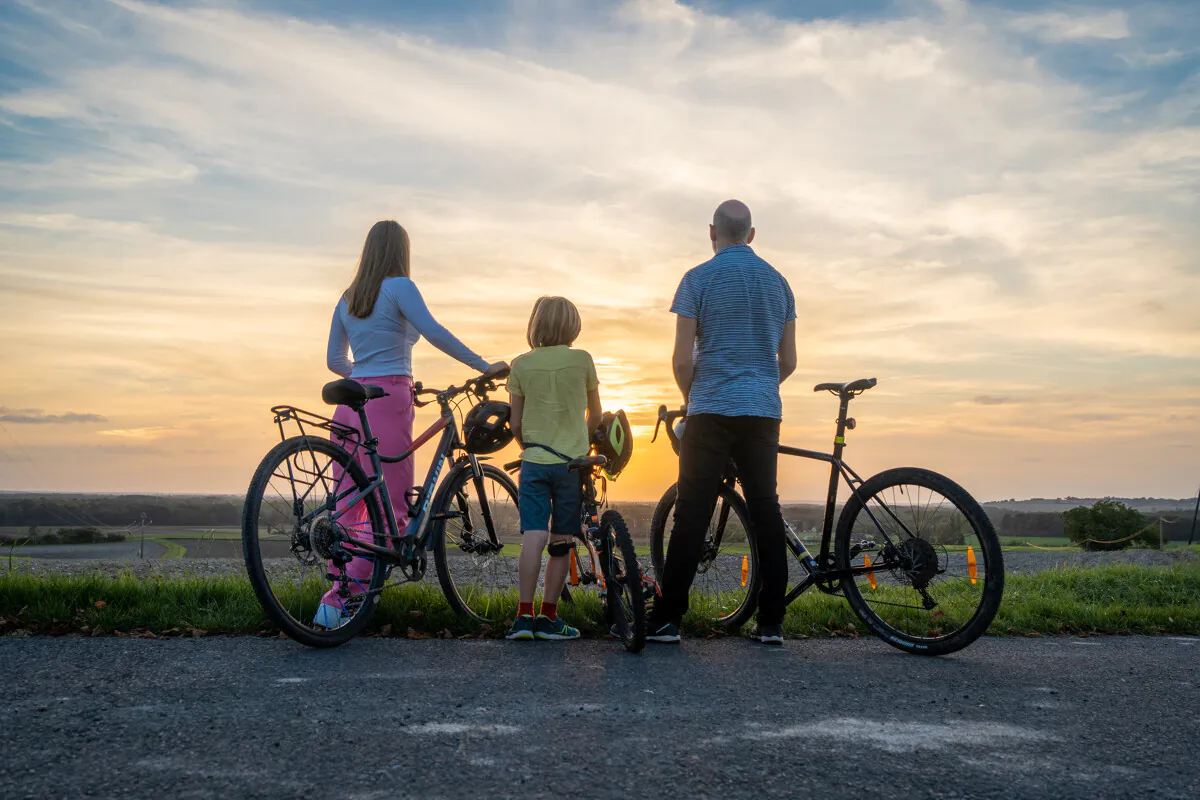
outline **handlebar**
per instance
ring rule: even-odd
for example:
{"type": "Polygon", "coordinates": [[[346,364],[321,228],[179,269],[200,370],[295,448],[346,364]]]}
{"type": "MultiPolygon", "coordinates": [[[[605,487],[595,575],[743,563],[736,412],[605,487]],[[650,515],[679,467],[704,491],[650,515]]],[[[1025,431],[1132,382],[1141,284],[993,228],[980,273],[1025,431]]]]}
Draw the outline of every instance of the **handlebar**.
{"type": "Polygon", "coordinates": [[[660,405],[654,433],[652,439],[652,443],[657,440],[660,427],[665,423],[668,437],[674,450],[678,453],[680,444],[680,441],[675,432],[674,422],[679,419],[687,417],[687,410],[686,406],[677,410],[669,410],[666,405],[660,405]]]}
{"type": "Polygon", "coordinates": [[[498,372],[491,376],[483,375],[470,379],[458,386],[451,386],[443,390],[429,389],[425,388],[422,382],[416,382],[413,386],[414,406],[421,407],[429,405],[433,400],[423,402],[418,399],[423,396],[434,396],[437,403],[445,403],[454,397],[464,393],[470,393],[481,399],[486,399],[487,394],[499,390],[495,379],[502,379],[508,375],[510,370],[506,369],[498,372]]]}

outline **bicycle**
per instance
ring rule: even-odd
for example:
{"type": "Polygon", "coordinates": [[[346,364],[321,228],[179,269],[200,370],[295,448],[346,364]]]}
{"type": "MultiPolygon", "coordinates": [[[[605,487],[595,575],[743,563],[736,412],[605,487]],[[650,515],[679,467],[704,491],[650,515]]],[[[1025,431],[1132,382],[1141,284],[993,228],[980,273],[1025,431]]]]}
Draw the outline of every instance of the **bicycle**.
{"type": "Polygon", "coordinates": [[[516,487],[506,473],[465,449],[454,412],[466,400],[485,401],[498,387],[492,378],[481,376],[440,391],[414,384],[414,405],[421,407],[437,402],[441,412],[437,420],[400,455],[381,455],[364,408],[369,401],[386,395],[382,388],[346,379],[328,383],[321,392],[326,404],[348,406],[358,414],[362,433],[322,416],[289,405],[271,408],[282,440],[263,458],[250,483],[243,511],[243,551],[251,584],[266,614],[289,637],[313,647],[337,646],[363,631],[394,568],[406,582],[421,581],[427,569],[427,552],[432,550],[441,588],[450,606],[457,612],[485,622],[497,622],[516,611],[513,563],[504,554],[505,546],[520,543],[516,487]],[[440,438],[423,484],[405,491],[409,522],[400,533],[381,465],[405,460],[440,433],[440,438]],[[318,625],[313,616],[332,581],[341,611],[337,626],[318,625]],[[350,561],[362,559],[371,573],[356,577],[348,572],[350,561]],[[300,435],[287,437],[286,424],[295,423],[300,435]],[[447,461],[452,462],[446,479],[438,484],[447,461]],[[372,468],[369,476],[359,461],[364,456],[372,468]],[[312,434],[313,430],[327,431],[331,438],[312,434]]]}
{"type": "MultiPolygon", "coordinates": [[[[640,652],[645,646],[647,601],[657,593],[657,584],[641,570],[632,539],[622,515],[613,508],[600,513],[606,502],[605,492],[597,492],[597,472],[607,464],[606,456],[593,454],[568,461],[568,471],[580,473],[583,492],[582,529],[576,533],[572,548],[568,586],[564,586],[562,599],[573,601],[569,586],[582,587],[599,586],[602,604],[613,635],[622,641],[628,652],[640,652]]],[[[519,471],[522,461],[516,460],[505,465],[504,469],[511,474],[519,471]]],[[[600,475],[601,484],[606,488],[606,480],[600,475]]]]}
{"type": "MultiPolygon", "coordinates": [[[[786,547],[800,567],[798,582],[790,578],[785,602],[789,604],[812,586],[827,594],[842,594],[869,630],[893,646],[910,653],[942,655],[964,648],[984,633],[996,615],[1003,593],[1004,571],[999,539],[984,510],[963,488],[946,477],[925,469],[906,467],[886,470],[865,480],[844,462],[845,434],[857,424],[848,414],[848,401],[877,385],[874,378],[842,383],[818,383],[813,392],[828,391],[841,399],[832,454],[781,445],[777,450],[784,455],[826,462],[831,465],[818,555],[814,557],[788,523],[784,523],[786,547]],[[833,526],[840,478],[845,480],[851,494],[833,526]]],[[[755,610],[760,583],[757,543],[744,499],[738,492],[736,470],[728,464],[716,507],[708,529],[697,578],[714,622],[731,629],[743,625],[755,610]]],[[[661,577],[667,540],[666,525],[677,496],[677,485],[669,488],[657,505],[651,527],[651,552],[656,575],[661,577]]],[[[660,406],[653,441],[664,423],[673,448],[678,455],[681,442],[673,424],[687,414],[660,406]]]]}

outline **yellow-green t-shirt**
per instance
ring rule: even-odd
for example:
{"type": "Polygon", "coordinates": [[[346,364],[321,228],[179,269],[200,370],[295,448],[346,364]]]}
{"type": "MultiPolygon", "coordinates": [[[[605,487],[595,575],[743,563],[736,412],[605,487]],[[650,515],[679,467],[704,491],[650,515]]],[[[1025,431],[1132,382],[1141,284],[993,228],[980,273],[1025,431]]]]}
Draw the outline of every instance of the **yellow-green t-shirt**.
{"type": "MultiPolygon", "coordinates": [[[[587,394],[598,387],[598,380],[591,356],[585,351],[563,346],[539,347],[514,359],[508,381],[509,393],[524,398],[521,426],[523,442],[541,444],[572,457],[586,456],[590,448],[586,422],[587,394]]],[[[540,448],[528,447],[523,451],[522,458],[533,463],[548,464],[562,463],[561,459],[540,448]]]]}

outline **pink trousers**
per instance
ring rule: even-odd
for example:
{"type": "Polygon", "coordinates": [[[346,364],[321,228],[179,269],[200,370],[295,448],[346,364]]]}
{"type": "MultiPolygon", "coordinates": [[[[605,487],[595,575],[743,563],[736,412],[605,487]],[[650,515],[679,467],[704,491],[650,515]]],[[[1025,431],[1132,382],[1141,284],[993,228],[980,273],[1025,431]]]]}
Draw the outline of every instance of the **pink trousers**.
{"type": "MultiPolygon", "coordinates": [[[[373,435],[378,438],[380,455],[399,455],[412,444],[415,412],[412,393],[412,378],[408,376],[384,376],[355,379],[364,384],[381,386],[388,395],[368,402],[366,409],[373,435]]],[[[408,458],[401,462],[382,465],[389,497],[395,514],[399,532],[402,536],[408,523],[407,504],[403,494],[414,485],[414,459],[408,458]]],[[[350,594],[359,594],[367,589],[373,568],[373,559],[359,557],[346,564],[350,594]]],[[[352,536],[374,544],[364,503],[360,504],[340,519],[352,536]]],[[[335,421],[362,433],[358,413],[346,406],[338,406],[333,416],[335,421]]],[[[338,592],[337,582],[322,598],[322,603],[341,608],[343,601],[338,592]]],[[[368,476],[373,472],[367,453],[360,449],[358,459],[368,476]]],[[[335,468],[335,480],[341,481],[342,470],[335,468]]],[[[337,575],[336,566],[330,561],[329,572],[337,575]]],[[[346,500],[338,504],[339,511],[346,507],[346,500]]],[[[346,443],[335,437],[339,445],[346,443]]],[[[386,516],[386,509],[380,511],[386,516]]]]}

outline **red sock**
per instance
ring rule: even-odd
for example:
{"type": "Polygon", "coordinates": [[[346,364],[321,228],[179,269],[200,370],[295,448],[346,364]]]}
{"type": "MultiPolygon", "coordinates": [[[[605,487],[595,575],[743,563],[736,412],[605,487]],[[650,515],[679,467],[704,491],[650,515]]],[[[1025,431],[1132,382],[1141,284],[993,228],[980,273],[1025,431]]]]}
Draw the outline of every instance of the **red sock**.
{"type": "Polygon", "coordinates": [[[533,616],[534,611],[532,602],[519,602],[518,616],[522,616],[526,615],[533,616]]]}
{"type": "Polygon", "coordinates": [[[543,601],[540,608],[540,614],[553,621],[557,618],[557,603],[548,603],[543,601]]]}

